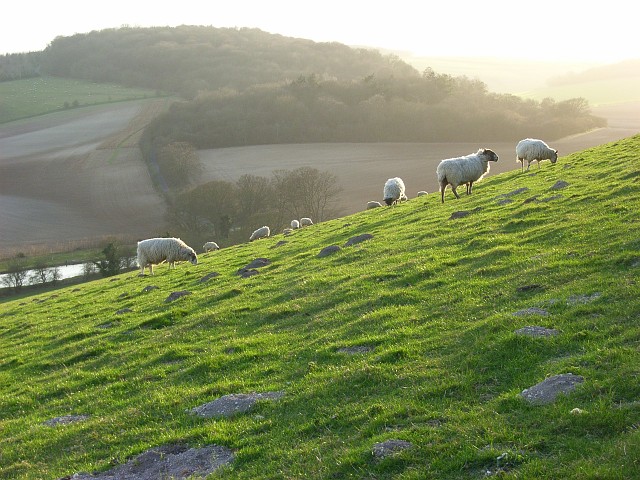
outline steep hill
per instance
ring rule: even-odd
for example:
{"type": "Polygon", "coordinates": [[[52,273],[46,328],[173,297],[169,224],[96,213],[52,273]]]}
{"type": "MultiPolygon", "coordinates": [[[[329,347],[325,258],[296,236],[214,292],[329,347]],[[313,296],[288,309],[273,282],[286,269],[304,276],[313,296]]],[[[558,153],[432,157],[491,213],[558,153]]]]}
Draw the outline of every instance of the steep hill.
{"type": "Polygon", "coordinates": [[[222,464],[224,478],[405,478],[409,479],[508,478],[637,478],[640,468],[640,350],[640,289],[637,282],[640,263],[639,135],[561,158],[554,167],[547,162],[525,174],[515,171],[489,177],[457,202],[448,190],[444,205],[436,195],[415,198],[398,206],[371,210],[304,228],[287,237],[279,235],[201,256],[199,265],[158,266],[155,276],[138,277],[137,272],[0,305],[0,428],[2,443],[1,478],[58,478],[84,472],[128,469],[144,479],[142,469],[192,473],[212,472],[212,457],[222,464]],[[568,388],[556,398],[532,395],[544,379],[568,388]],[[317,254],[332,244],[340,248],[323,258],[317,254]],[[245,268],[256,259],[266,259],[253,268],[245,268]]]}

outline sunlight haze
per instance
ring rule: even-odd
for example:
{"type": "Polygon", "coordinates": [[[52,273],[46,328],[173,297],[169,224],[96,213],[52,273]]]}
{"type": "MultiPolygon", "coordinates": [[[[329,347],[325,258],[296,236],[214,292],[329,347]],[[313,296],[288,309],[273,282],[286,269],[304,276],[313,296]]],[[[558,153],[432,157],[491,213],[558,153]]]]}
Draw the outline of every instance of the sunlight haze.
{"type": "Polygon", "coordinates": [[[364,46],[409,53],[418,56],[494,57],[543,61],[575,61],[609,63],[640,57],[636,35],[636,16],[630,9],[630,3],[616,0],[607,2],[605,6],[575,1],[556,1],[542,0],[536,3],[497,0],[445,2],[385,1],[341,1],[307,2],[283,0],[265,1],[238,0],[233,2],[199,2],[188,0],[176,3],[126,2],[120,0],[104,3],[68,0],[56,1],[14,2],[4,6],[0,29],[0,54],[41,51],[58,36],[66,36],[110,28],[191,25],[209,25],[215,27],[258,28],[270,33],[308,39],[318,42],[337,42],[352,46],[364,46]]]}

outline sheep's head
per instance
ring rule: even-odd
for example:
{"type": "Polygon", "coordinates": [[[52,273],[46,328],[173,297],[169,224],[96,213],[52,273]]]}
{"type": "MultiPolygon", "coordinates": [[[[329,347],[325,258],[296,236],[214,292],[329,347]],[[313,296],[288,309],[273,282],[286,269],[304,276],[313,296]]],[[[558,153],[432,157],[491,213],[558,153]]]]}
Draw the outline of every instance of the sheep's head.
{"type": "Polygon", "coordinates": [[[493,151],[489,149],[485,148],[483,148],[479,150],[478,154],[482,155],[486,157],[487,161],[492,161],[497,162],[499,158],[497,154],[493,151]]]}
{"type": "Polygon", "coordinates": [[[550,159],[551,163],[554,164],[557,162],[558,156],[558,151],[554,149],[550,159]]]}
{"type": "Polygon", "coordinates": [[[198,262],[196,253],[192,250],[188,251],[187,250],[187,255],[188,261],[194,265],[197,265],[198,262]]]}
{"type": "Polygon", "coordinates": [[[391,206],[393,204],[395,200],[392,198],[385,198],[384,201],[385,202],[387,206],[391,206]]]}

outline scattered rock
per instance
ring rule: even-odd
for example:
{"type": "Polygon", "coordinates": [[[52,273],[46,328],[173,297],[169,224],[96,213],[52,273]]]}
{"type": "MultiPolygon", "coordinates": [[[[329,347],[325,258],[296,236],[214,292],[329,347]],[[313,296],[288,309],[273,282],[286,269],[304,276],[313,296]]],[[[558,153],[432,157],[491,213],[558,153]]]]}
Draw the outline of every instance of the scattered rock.
{"type": "Polygon", "coordinates": [[[570,296],[567,300],[567,305],[585,304],[589,303],[598,299],[602,295],[600,292],[596,292],[590,295],[574,295],[570,296]]]}
{"type": "Polygon", "coordinates": [[[528,198],[523,201],[523,204],[533,203],[533,202],[537,201],[538,196],[535,196],[528,198]]]}
{"type": "Polygon", "coordinates": [[[544,405],[554,402],[559,394],[567,394],[573,391],[577,385],[584,382],[584,377],[569,373],[550,377],[528,389],[523,390],[520,395],[531,404],[538,405],[544,405]]]}
{"type": "Polygon", "coordinates": [[[123,293],[119,295],[118,298],[121,299],[127,298],[129,296],[128,293],[123,293]]]}
{"type": "Polygon", "coordinates": [[[243,268],[249,269],[258,268],[259,268],[270,265],[271,263],[270,259],[264,258],[257,258],[243,268]]]}
{"type": "Polygon", "coordinates": [[[278,400],[284,396],[284,392],[278,391],[274,392],[259,393],[243,394],[232,394],[226,395],[206,404],[194,408],[188,411],[191,413],[205,418],[222,416],[226,417],[234,415],[238,413],[243,413],[251,409],[258,400],[278,400]]]}
{"type": "Polygon", "coordinates": [[[513,201],[513,200],[505,198],[506,199],[502,199],[497,202],[499,206],[506,205],[514,202],[513,201]]]}
{"type": "Polygon", "coordinates": [[[127,313],[131,313],[132,311],[132,309],[128,308],[124,308],[117,311],[116,310],[116,315],[121,315],[127,313]]]}
{"type": "Polygon", "coordinates": [[[345,247],[360,243],[373,238],[373,235],[368,233],[364,233],[364,234],[359,235],[349,238],[345,244],[345,247]]]}
{"type": "Polygon", "coordinates": [[[383,459],[393,455],[402,451],[413,447],[414,445],[410,442],[402,440],[392,439],[380,443],[376,443],[373,447],[372,454],[378,459],[383,459]]]}
{"type": "Polygon", "coordinates": [[[565,181],[561,180],[558,180],[551,188],[550,186],[550,190],[557,190],[565,188],[570,184],[565,181]]]}
{"type": "Polygon", "coordinates": [[[271,249],[280,247],[288,243],[288,242],[284,240],[280,240],[274,245],[270,247],[271,249]]]}
{"type": "Polygon", "coordinates": [[[548,329],[543,327],[537,326],[526,326],[519,329],[514,332],[515,334],[520,335],[534,337],[544,337],[555,336],[559,334],[558,330],[552,329],[548,329]]]}
{"type": "Polygon", "coordinates": [[[173,292],[165,299],[165,303],[172,302],[184,296],[191,295],[192,292],[188,291],[175,291],[177,292],[173,292]]]}
{"type": "Polygon", "coordinates": [[[362,354],[367,353],[373,351],[374,348],[370,346],[354,346],[350,347],[346,347],[340,348],[337,350],[339,353],[343,353],[351,355],[362,354]]]}
{"type": "Polygon", "coordinates": [[[471,212],[469,211],[454,211],[449,218],[449,220],[451,220],[463,218],[471,214],[471,212]]]}
{"type": "Polygon", "coordinates": [[[159,289],[159,287],[154,285],[151,285],[144,287],[145,288],[141,291],[145,293],[156,289],[159,289]]]}
{"type": "Polygon", "coordinates": [[[242,276],[240,277],[246,278],[255,275],[259,273],[256,269],[272,264],[270,260],[265,258],[257,258],[245,266],[241,268],[237,271],[237,275],[242,276]]]}
{"type": "Polygon", "coordinates": [[[326,257],[342,249],[337,245],[331,245],[326,247],[325,247],[317,254],[317,258],[321,258],[326,257]]]}
{"type": "Polygon", "coordinates": [[[202,283],[206,282],[211,279],[219,276],[220,274],[217,272],[213,272],[206,275],[199,280],[200,283],[202,283]]]}
{"type": "Polygon", "coordinates": [[[242,268],[237,271],[237,275],[242,276],[240,277],[246,278],[259,274],[258,270],[254,269],[250,269],[242,268]]]}
{"type": "Polygon", "coordinates": [[[556,200],[561,199],[564,197],[561,195],[556,195],[540,200],[540,202],[550,202],[556,200]]]}
{"type": "Polygon", "coordinates": [[[44,425],[51,426],[66,425],[86,420],[90,417],[87,415],[67,415],[53,418],[44,422],[44,425]]]}
{"type": "Polygon", "coordinates": [[[108,471],[100,473],[79,473],[67,478],[75,480],[143,480],[201,478],[213,473],[221,467],[230,463],[234,460],[234,453],[228,448],[216,445],[210,445],[200,448],[190,448],[180,445],[166,445],[150,449],[123,464],[115,467],[108,471]]]}
{"type": "Polygon", "coordinates": [[[513,313],[512,315],[516,316],[535,315],[547,316],[550,314],[545,310],[540,308],[534,307],[529,307],[531,308],[524,309],[513,313]]]}

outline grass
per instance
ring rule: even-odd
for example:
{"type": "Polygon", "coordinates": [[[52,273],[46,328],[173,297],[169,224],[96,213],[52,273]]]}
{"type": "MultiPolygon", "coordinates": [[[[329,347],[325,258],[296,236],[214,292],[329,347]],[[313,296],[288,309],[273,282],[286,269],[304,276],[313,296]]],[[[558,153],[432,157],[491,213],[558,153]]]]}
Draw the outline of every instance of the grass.
{"type": "Polygon", "coordinates": [[[150,448],[170,443],[225,445],[237,453],[233,464],[211,478],[373,478],[436,479],[482,478],[490,473],[501,478],[636,478],[640,471],[640,326],[640,287],[640,200],[639,169],[640,135],[562,158],[553,167],[548,162],[526,174],[516,171],[489,177],[472,194],[456,201],[448,190],[444,206],[437,195],[416,198],[398,206],[370,210],[303,229],[286,238],[280,235],[201,256],[199,265],[159,266],[154,277],[129,273],[0,305],[0,393],[1,477],[16,479],[58,478],[81,471],[106,470],[150,448]],[[229,393],[285,391],[281,401],[261,402],[249,413],[221,419],[196,418],[185,411],[229,393]],[[576,391],[547,406],[530,406],[519,395],[522,390],[560,372],[581,375],[586,380],[576,391]],[[408,440],[414,447],[388,459],[373,459],[373,444],[390,439],[408,440]],[[517,336],[513,331],[529,324],[558,329],[559,336],[542,339],[517,336]],[[260,256],[272,261],[251,278],[240,278],[234,272],[260,256]],[[42,422],[69,414],[90,416],[86,421],[51,428],[42,422]],[[532,307],[545,308],[549,316],[516,316],[513,312],[532,307]],[[349,237],[370,232],[374,238],[351,247],[343,246],[349,237]],[[323,247],[334,244],[344,248],[326,259],[315,257],[323,247]],[[342,347],[370,346],[371,351],[349,356],[342,347]],[[168,304],[168,294],[183,289],[192,293],[168,304]],[[473,212],[460,220],[448,219],[458,209],[473,212]],[[562,190],[549,190],[560,179],[569,183],[562,190]],[[214,271],[221,275],[201,284],[200,279],[214,271]]]}
{"type": "Polygon", "coordinates": [[[28,118],[48,113],[85,106],[140,99],[152,98],[159,96],[158,92],[147,89],[137,88],[130,88],[117,85],[93,83],[79,80],[51,77],[38,77],[27,79],[4,82],[0,82],[0,124],[20,119],[28,118]]]}

